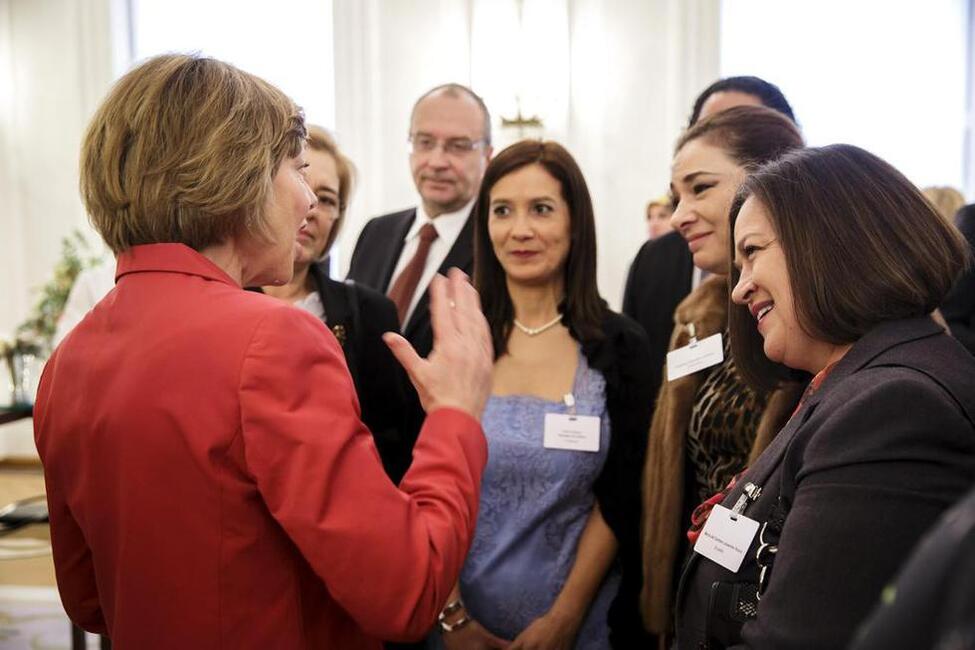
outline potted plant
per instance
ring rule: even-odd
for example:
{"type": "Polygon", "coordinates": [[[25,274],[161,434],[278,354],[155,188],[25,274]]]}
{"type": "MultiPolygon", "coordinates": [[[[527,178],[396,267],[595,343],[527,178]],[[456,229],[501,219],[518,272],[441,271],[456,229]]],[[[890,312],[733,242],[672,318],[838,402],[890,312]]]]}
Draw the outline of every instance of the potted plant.
{"type": "Polygon", "coordinates": [[[77,275],[84,269],[96,265],[101,258],[91,254],[89,244],[78,230],[62,240],[61,256],[53,271],[52,278],[39,289],[39,298],[30,316],[18,326],[13,337],[7,341],[0,340],[0,354],[8,370],[12,402],[14,406],[28,406],[32,403],[33,373],[38,359],[44,358],[50,354],[52,341],[57,324],[77,275]]]}

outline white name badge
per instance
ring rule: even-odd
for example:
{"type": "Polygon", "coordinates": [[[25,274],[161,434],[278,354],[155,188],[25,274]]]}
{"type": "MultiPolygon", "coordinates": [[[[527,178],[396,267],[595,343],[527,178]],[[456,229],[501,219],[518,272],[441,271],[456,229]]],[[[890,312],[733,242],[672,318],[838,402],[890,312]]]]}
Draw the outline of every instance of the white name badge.
{"type": "Polygon", "coordinates": [[[709,367],[719,364],[724,360],[722,338],[722,333],[717,333],[702,340],[672,351],[667,354],[667,380],[671,381],[709,367]]]}
{"type": "Polygon", "coordinates": [[[759,523],[743,515],[734,515],[732,511],[720,505],[715,505],[710,513],[694,547],[694,551],[713,561],[732,572],[738,571],[759,527],[759,523]]]}
{"type": "Polygon", "coordinates": [[[545,415],[544,438],[543,443],[545,448],[577,451],[598,452],[600,439],[600,417],[594,416],[548,413],[545,415]]]}

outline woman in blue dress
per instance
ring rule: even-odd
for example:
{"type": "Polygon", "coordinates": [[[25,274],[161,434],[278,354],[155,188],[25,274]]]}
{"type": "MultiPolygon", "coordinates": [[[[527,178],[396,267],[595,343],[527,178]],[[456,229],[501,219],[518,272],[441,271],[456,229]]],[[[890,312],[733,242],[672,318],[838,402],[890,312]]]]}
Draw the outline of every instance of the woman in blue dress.
{"type": "Polygon", "coordinates": [[[495,345],[494,388],[482,422],[489,445],[489,461],[481,484],[481,502],[475,537],[459,582],[441,614],[440,641],[448,650],[497,647],[526,648],[590,648],[635,647],[642,635],[637,605],[641,573],[639,566],[639,482],[651,401],[647,342],[639,325],[609,310],[597,291],[595,226],[590,195],[578,165],[564,148],[554,142],[522,141],[502,151],[487,167],[476,207],[475,277],[495,345]]]}

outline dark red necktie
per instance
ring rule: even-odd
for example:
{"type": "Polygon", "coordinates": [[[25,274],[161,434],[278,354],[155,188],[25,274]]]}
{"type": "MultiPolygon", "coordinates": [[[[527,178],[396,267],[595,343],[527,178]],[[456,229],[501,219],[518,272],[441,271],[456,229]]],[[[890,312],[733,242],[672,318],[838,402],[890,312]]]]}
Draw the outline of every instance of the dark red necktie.
{"type": "Polygon", "coordinates": [[[403,269],[389,290],[388,295],[395,303],[401,325],[405,324],[405,318],[417,286],[423,273],[432,243],[438,236],[436,229],[431,223],[427,223],[419,229],[419,245],[413,257],[403,269]]]}

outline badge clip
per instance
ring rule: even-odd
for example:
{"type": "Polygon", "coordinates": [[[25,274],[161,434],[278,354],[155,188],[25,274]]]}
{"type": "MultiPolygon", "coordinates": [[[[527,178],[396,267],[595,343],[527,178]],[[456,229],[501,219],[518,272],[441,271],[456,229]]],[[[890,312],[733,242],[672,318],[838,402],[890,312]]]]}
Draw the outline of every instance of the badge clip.
{"type": "Polygon", "coordinates": [[[573,394],[571,393],[566,393],[563,397],[563,401],[568,411],[568,415],[574,417],[576,414],[576,402],[573,394]]]}

